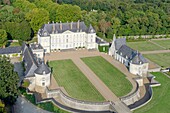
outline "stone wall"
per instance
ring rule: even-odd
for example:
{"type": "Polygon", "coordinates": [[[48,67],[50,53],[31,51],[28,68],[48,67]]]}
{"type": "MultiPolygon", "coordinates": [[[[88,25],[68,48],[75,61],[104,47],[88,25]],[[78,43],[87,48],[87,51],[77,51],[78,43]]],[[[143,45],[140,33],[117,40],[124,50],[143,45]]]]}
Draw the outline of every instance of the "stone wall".
{"type": "Polygon", "coordinates": [[[149,69],[148,72],[160,72],[161,68],[162,67],[158,67],[158,68],[149,69]]]}
{"type": "Polygon", "coordinates": [[[137,86],[135,91],[129,95],[124,97],[120,98],[122,102],[124,102],[127,106],[132,104],[139,100],[140,98],[140,92],[139,85],[136,81],[137,86]]]}
{"type": "Polygon", "coordinates": [[[144,106],[151,101],[153,94],[152,87],[150,85],[148,91],[149,96],[148,100],[147,100],[142,104],[136,107],[131,109],[131,111],[133,111],[144,106]]]}
{"type": "Polygon", "coordinates": [[[46,91],[47,97],[48,98],[54,98],[59,97],[62,102],[63,103],[67,106],[71,108],[85,111],[115,111],[114,107],[113,107],[111,102],[91,102],[79,100],[72,98],[64,94],[61,89],[51,90],[51,91],[47,89],[46,91]]]}

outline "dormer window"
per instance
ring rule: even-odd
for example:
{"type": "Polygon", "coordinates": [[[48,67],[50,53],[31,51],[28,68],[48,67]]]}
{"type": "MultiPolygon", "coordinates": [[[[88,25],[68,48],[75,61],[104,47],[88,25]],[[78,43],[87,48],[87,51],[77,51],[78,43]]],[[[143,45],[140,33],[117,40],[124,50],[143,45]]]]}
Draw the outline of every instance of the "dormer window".
{"type": "Polygon", "coordinates": [[[91,29],[91,33],[93,33],[93,29],[91,29]]]}
{"type": "Polygon", "coordinates": [[[45,75],[45,71],[43,71],[43,75],[45,75]]]}
{"type": "Polygon", "coordinates": [[[44,32],[44,36],[47,36],[47,32],[45,30],[44,32]]]}

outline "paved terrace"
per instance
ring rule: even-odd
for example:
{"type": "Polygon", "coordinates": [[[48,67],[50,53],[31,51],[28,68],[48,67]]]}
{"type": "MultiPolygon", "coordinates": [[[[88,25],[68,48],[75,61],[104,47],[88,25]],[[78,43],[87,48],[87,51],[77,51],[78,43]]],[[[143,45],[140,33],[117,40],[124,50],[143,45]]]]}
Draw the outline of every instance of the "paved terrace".
{"type": "Polygon", "coordinates": [[[114,102],[115,104],[114,106],[116,110],[120,113],[126,113],[130,112],[129,108],[123,104],[115,94],[101,81],[98,77],[80,58],[84,57],[101,56],[117,68],[126,75],[128,80],[132,83],[133,88],[131,92],[130,93],[134,91],[136,88],[136,84],[132,79],[137,76],[135,76],[129,73],[125,66],[122,64],[113,59],[112,57],[104,53],[101,53],[97,51],[79,50],[75,51],[63,52],[54,52],[46,55],[45,57],[45,61],[60,60],[68,59],[72,59],[72,60],[83,73],[95,87],[102,95],[106,100],[109,100],[114,102]]]}

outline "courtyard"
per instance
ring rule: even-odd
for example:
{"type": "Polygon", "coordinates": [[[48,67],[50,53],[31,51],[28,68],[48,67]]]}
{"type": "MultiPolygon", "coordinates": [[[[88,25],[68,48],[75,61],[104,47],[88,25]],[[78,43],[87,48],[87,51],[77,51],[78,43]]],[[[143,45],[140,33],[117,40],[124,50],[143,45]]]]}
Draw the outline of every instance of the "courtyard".
{"type": "Polygon", "coordinates": [[[52,67],[52,72],[55,79],[59,85],[60,87],[64,87],[64,88],[68,94],[72,97],[80,100],[95,101],[103,101],[105,100],[102,96],[90,82],[85,76],[77,67],[72,61],[73,60],[58,60],[56,61],[51,61],[49,62],[49,66],[52,67]]]}
{"type": "MultiPolygon", "coordinates": [[[[137,86],[134,80],[132,79],[137,76],[136,75],[132,75],[123,64],[120,63],[115,60],[110,56],[108,54],[99,52],[95,50],[79,49],[78,50],[74,50],[58,52],[54,52],[45,55],[45,62],[46,60],[51,68],[52,66],[52,74],[56,80],[61,90],[66,90],[65,94],[73,98],[86,101],[101,102],[110,101],[114,102],[114,106],[117,111],[125,112],[130,112],[129,108],[122,103],[119,98],[123,96],[126,96],[130,94],[135,91],[137,86]],[[100,78],[85,62],[81,59],[87,57],[91,57],[104,59],[102,63],[106,63],[107,67],[111,66],[111,70],[115,70],[107,73],[106,73],[108,81],[110,76],[110,82],[111,84],[110,86],[101,79],[100,78]],[[116,85],[111,89],[111,85],[116,85]],[[88,92],[89,90],[90,89],[93,91],[88,92]],[[113,74],[116,73],[116,75],[113,74]]],[[[98,63],[99,67],[101,68],[101,63],[98,63]]],[[[105,67],[104,72],[106,72],[107,71],[105,67]]],[[[99,60],[101,59],[96,59],[99,60]]]]}
{"type": "Polygon", "coordinates": [[[91,70],[106,84],[109,89],[111,89],[112,92],[116,94],[115,95],[119,97],[123,96],[127,94],[132,90],[132,86],[130,82],[126,79],[124,74],[122,73],[111,64],[103,58],[100,56],[96,56],[98,57],[90,57],[82,58],[82,59],[88,67],[90,67],[91,70]]]}

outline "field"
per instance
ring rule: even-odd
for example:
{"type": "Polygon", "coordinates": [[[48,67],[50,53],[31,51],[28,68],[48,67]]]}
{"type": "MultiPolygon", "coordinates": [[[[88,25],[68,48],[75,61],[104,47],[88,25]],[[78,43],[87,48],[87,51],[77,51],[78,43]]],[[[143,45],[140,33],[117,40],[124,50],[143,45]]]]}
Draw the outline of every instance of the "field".
{"type": "Polygon", "coordinates": [[[132,86],[130,82],[126,79],[124,74],[122,73],[111,64],[104,59],[104,58],[98,56],[96,57],[90,57],[82,58],[82,59],[97,76],[109,87],[111,91],[119,97],[123,96],[127,94],[132,90],[132,86]]]}
{"type": "Polygon", "coordinates": [[[170,79],[168,78],[164,75],[163,74],[163,73],[158,72],[156,73],[151,73],[156,76],[156,80],[160,82],[161,84],[161,86],[155,87],[153,89],[153,97],[151,101],[146,105],[141,108],[138,109],[134,112],[137,113],[169,113],[170,101],[170,79]]]}
{"type": "Polygon", "coordinates": [[[85,76],[77,67],[71,60],[61,60],[59,61],[53,61],[49,62],[50,67],[52,67],[53,75],[59,85],[60,86],[64,87],[68,94],[72,97],[80,100],[97,101],[103,101],[105,100],[102,96],[95,88],[91,83],[85,76]]]}
{"type": "Polygon", "coordinates": [[[164,49],[150,42],[146,41],[141,41],[139,42],[127,42],[127,45],[135,50],[144,51],[151,51],[158,50],[162,50],[164,49]]]}
{"type": "Polygon", "coordinates": [[[170,53],[161,53],[159,54],[145,54],[144,56],[153,62],[159,65],[159,66],[166,67],[170,67],[170,53]]]}
{"type": "Polygon", "coordinates": [[[161,46],[162,46],[168,49],[170,48],[170,40],[151,40],[154,42],[160,45],[161,46]]]}

